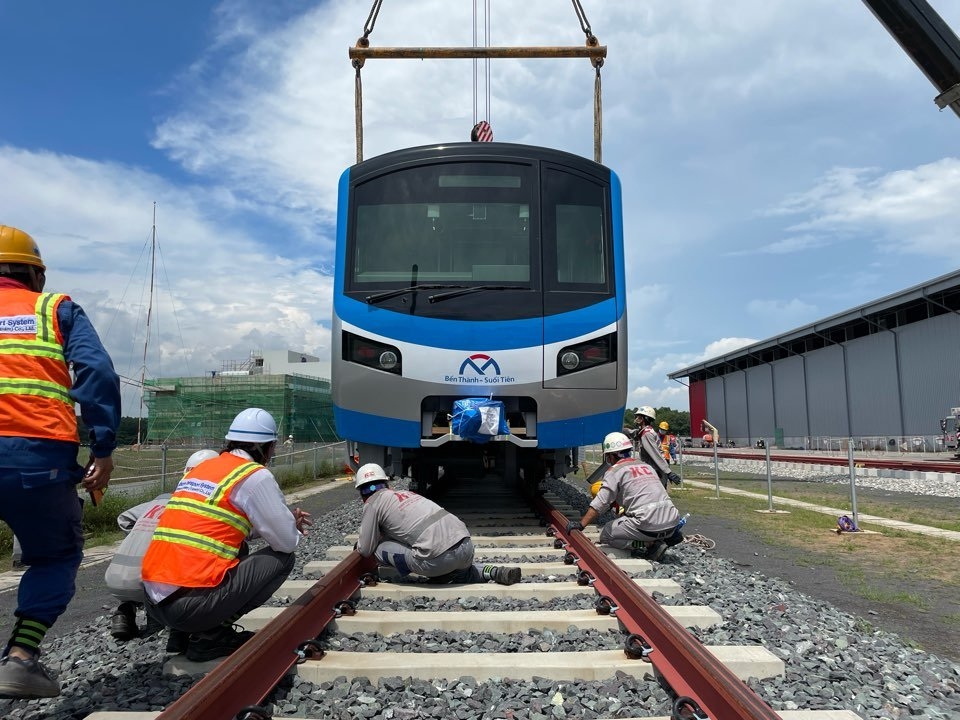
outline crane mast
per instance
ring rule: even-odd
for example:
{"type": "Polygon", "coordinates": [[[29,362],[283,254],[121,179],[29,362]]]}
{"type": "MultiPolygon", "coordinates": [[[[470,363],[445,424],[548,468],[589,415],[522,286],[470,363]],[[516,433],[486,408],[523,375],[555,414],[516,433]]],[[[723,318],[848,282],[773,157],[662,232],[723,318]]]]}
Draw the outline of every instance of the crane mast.
{"type": "Polygon", "coordinates": [[[937,89],[939,93],[935,99],[937,106],[942,109],[948,106],[960,117],[960,39],[926,0],[862,0],[865,4],[937,89]]]}

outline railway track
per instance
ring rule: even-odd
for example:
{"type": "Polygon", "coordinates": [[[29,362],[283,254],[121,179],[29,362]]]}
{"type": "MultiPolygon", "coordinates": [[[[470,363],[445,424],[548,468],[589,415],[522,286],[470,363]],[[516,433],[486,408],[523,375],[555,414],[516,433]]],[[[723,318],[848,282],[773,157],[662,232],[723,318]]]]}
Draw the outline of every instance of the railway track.
{"type": "MultiPolygon", "coordinates": [[[[524,582],[508,587],[495,585],[447,586],[390,582],[389,574],[351,550],[354,537],[347,535],[342,546],[329,547],[326,560],[306,564],[305,575],[321,575],[320,579],[289,580],[277,593],[278,599],[295,598],[285,607],[264,607],[244,617],[243,626],[259,631],[245,646],[218,664],[195,665],[180,657],[168,661],[165,671],[172,674],[208,674],[162,712],[128,713],[100,712],[87,716],[92,720],[210,718],[264,720],[273,717],[273,689],[290,674],[316,687],[331,687],[366,677],[371,683],[396,683],[398,708],[406,681],[421,681],[452,685],[465,676],[478,683],[541,678],[557,683],[603,681],[632,676],[661,698],[662,717],[707,718],[855,720],[858,716],[848,711],[799,711],[775,713],[743,680],[783,675],[785,665],[776,655],[758,646],[702,646],[689,629],[717,624],[724,620],[708,607],[658,604],[653,596],[680,596],[684,590],[671,580],[644,577],[651,564],[621,551],[601,550],[594,544],[597,528],[565,534],[566,519],[580,513],[555,496],[533,497],[525,504],[512,492],[485,484],[488,494],[478,499],[475,485],[447,493],[441,502],[470,525],[479,561],[518,563],[524,570],[524,582]],[[498,638],[505,633],[530,638],[545,633],[563,633],[572,626],[605,637],[606,650],[473,652],[468,640],[451,649],[416,648],[417,630],[427,628],[498,638]],[[410,652],[349,651],[350,644],[376,649],[378,637],[401,632],[410,636],[410,652]],[[413,597],[415,607],[454,602],[459,612],[427,610],[385,611],[368,608],[384,602],[408,603],[413,597]],[[539,606],[529,610],[483,611],[483,598],[506,598],[539,606]],[[560,598],[578,609],[545,610],[538,604],[560,598]],[[477,512],[476,507],[497,507],[497,513],[477,512]]],[[[394,717],[357,711],[357,717],[394,717]]],[[[513,717],[493,710],[486,717],[513,717]]]]}

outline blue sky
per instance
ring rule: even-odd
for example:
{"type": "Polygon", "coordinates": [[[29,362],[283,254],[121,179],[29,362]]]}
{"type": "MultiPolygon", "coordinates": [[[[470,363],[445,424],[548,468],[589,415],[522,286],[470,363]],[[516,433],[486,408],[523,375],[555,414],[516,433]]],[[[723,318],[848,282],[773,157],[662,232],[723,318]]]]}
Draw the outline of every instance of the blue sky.
{"type": "MultiPolygon", "coordinates": [[[[157,201],[158,267],[146,375],[200,374],[259,349],[289,348],[329,357],[333,224],[338,176],[354,160],[353,73],[347,55],[367,20],[369,4],[343,0],[100,2],[0,2],[7,69],[0,77],[5,106],[0,123],[0,222],[19,226],[36,236],[48,266],[48,288],[70,293],[90,313],[121,374],[136,380],[142,371],[152,202],[157,201]]],[[[960,118],[933,105],[935,90],[862,3],[827,0],[582,0],[588,20],[609,54],[603,70],[604,160],[623,180],[630,303],[630,405],[687,407],[686,388],[665,378],[668,372],[914,285],[958,267],[960,244],[953,212],[960,188],[960,118]]],[[[474,120],[471,61],[369,61],[364,69],[365,157],[411,145],[466,139],[474,120]]],[[[496,139],[547,145],[592,157],[592,69],[586,60],[496,60],[491,63],[491,119],[496,139]]],[[[374,46],[470,45],[474,33],[469,0],[385,2],[370,40],[374,46]]],[[[582,45],[583,35],[571,5],[553,0],[491,1],[491,45],[582,45]]],[[[932,4],[954,30],[960,27],[960,5],[934,0],[932,4]]],[[[137,396],[130,385],[124,414],[136,414],[137,396]]]]}

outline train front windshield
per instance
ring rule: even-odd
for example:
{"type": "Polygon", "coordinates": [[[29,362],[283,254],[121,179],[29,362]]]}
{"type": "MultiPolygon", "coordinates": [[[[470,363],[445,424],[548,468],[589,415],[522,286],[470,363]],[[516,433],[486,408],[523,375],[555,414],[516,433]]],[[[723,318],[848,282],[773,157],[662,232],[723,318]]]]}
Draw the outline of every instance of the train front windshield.
{"type": "MultiPolygon", "coordinates": [[[[378,292],[429,285],[432,296],[447,290],[477,288],[502,290],[485,294],[481,304],[491,306],[492,315],[500,318],[542,315],[541,291],[579,295],[577,302],[564,302],[554,312],[592,303],[612,295],[610,234],[604,184],[561,169],[530,164],[494,162],[459,162],[422,165],[389,172],[357,185],[354,190],[345,290],[356,297],[368,297],[378,292]]],[[[419,303],[406,296],[396,296],[382,302],[383,308],[439,317],[459,315],[463,302],[419,303]]],[[[470,304],[476,313],[477,293],[470,294],[470,304]]]]}

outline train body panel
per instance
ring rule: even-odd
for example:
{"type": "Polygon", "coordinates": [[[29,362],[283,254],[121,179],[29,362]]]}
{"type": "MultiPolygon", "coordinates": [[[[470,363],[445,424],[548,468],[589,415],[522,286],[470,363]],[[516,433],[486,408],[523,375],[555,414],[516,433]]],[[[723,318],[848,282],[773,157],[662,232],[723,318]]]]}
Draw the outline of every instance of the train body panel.
{"type": "Polygon", "coordinates": [[[516,464],[534,473],[541,459],[552,468],[559,452],[568,467],[572,448],[599,442],[606,433],[621,427],[626,395],[626,317],[620,185],[615,173],[583,158],[543,148],[492,143],[471,143],[403,150],[366,161],[347,170],[340,178],[332,356],[332,390],[337,431],[371,461],[391,460],[395,469],[450,462],[455,454],[476,455],[479,450],[450,433],[450,418],[455,400],[480,396],[501,402],[511,433],[492,440],[520,454],[516,464]]]}

